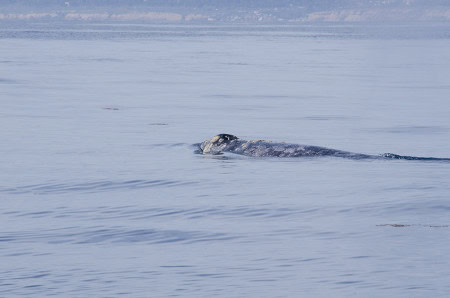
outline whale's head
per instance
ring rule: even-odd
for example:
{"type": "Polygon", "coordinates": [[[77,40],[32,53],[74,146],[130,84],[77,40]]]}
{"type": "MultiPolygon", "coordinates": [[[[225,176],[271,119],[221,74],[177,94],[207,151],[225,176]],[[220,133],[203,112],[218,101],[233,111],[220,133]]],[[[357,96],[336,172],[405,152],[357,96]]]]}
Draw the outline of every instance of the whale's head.
{"type": "Polygon", "coordinates": [[[220,154],[224,151],[225,151],[233,145],[234,141],[238,139],[236,136],[228,134],[219,134],[212,138],[212,139],[204,141],[201,145],[200,147],[203,154],[220,154]]]}

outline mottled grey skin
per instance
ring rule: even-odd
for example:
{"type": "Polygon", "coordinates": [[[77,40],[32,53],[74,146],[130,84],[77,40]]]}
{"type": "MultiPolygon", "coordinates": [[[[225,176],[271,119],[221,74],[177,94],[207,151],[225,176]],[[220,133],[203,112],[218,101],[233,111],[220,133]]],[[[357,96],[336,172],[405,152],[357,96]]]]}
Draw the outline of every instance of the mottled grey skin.
{"type": "Polygon", "coordinates": [[[209,140],[207,140],[200,144],[200,153],[205,154],[218,155],[226,152],[253,157],[311,157],[326,156],[347,158],[354,159],[394,159],[417,160],[450,160],[445,158],[433,158],[421,157],[403,156],[390,153],[386,153],[381,155],[371,155],[355,153],[316,146],[282,143],[278,143],[262,140],[253,140],[249,141],[240,139],[235,136],[227,134],[220,134],[209,140]]]}

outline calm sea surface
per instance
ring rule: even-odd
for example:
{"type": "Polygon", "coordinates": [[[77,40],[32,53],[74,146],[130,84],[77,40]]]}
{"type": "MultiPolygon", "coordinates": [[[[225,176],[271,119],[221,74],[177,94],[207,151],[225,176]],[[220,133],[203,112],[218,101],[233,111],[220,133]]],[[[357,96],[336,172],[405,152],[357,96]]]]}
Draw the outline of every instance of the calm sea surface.
{"type": "Polygon", "coordinates": [[[335,158],[261,159],[229,155],[216,157],[196,155],[191,145],[223,132],[247,139],[264,139],[322,146],[368,154],[391,152],[404,155],[450,157],[450,24],[405,25],[351,26],[186,26],[125,24],[90,24],[0,23],[0,297],[119,297],[354,297],[449,297],[450,286],[450,162],[351,160],[335,158]]]}

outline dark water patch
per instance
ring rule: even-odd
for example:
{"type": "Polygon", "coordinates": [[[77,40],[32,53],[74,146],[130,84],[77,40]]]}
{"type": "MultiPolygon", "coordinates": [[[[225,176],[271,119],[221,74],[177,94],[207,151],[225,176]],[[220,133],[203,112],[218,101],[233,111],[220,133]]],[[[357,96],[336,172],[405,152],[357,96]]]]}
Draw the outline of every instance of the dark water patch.
{"type": "Polygon", "coordinates": [[[305,258],[303,259],[299,259],[295,261],[301,263],[307,262],[310,262],[322,260],[325,258],[305,258]]]}
{"type": "Polygon", "coordinates": [[[35,279],[45,277],[50,275],[47,273],[43,273],[45,274],[39,274],[32,276],[28,277],[31,279],[35,279]]]}
{"type": "Polygon", "coordinates": [[[319,121],[325,121],[332,120],[332,121],[347,120],[351,118],[349,117],[341,116],[331,115],[319,115],[315,116],[310,116],[304,117],[302,118],[306,120],[319,121]]]}
{"type": "Polygon", "coordinates": [[[268,94],[252,95],[232,94],[209,94],[204,96],[204,97],[209,98],[217,98],[221,99],[230,98],[236,98],[261,99],[287,99],[291,98],[292,99],[296,99],[297,97],[296,96],[292,96],[280,94],[279,95],[275,94],[268,94]]]}
{"type": "Polygon", "coordinates": [[[238,95],[224,94],[215,94],[211,95],[206,95],[203,97],[212,98],[235,98],[239,97],[238,95]]]}
{"type": "Polygon", "coordinates": [[[119,109],[120,108],[112,107],[105,107],[101,109],[107,110],[111,110],[118,111],[119,109]]]}
{"type": "Polygon", "coordinates": [[[12,236],[0,236],[0,242],[6,242],[13,241],[16,239],[12,236]]]}
{"type": "Polygon", "coordinates": [[[39,272],[28,274],[24,274],[26,275],[10,278],[13,280],[22,280],[33,279],[37,279],[49,276],[50,275],[49,271],[37,271],[39,272]]]}
{"type": "Polygon", "coordinates": [[[194,275],[194,276],[198,277],[215,278],[221,278],[228,277],[229,275],[221,273],[199,273],[194,275]]]}
{"type": "Polygon", "coordinates": [[[0,78],[0,84],[17,84],[20,82],[15,80],[10,79],[0,78]]]}
{"type": "Polygon", "coordinates": [[[226,154],[208,155],[204,155],[202,151],[198,149],[197,149],[193,151],[194,154],[199,155],[199,158],[209,159],[216,160],[224,160],[224,161],[228,160],[241,159],[242,157],[238,155],[230,154],[226,154]]]}
{"type": "Polygon", "coordinates": [[[379,226],[384,226],[399,227],[408,227],[412,225],[398,224],[382,224],[380,225],[376,225],[379,226]]]}
{"type": "Polygon", "coordinates": [[[184,143],[172,143],[174,144],[170,144],[169,147],[181,147],[190,146],[190,144],[184,143]]]}
{"type": "Polygon", "coordinates": [[[427,289],[427,287],[423,286],[413,286],[405,288],[408,290],[416,290],[423,289],[427,289]]]}
{"type": "Polygon", "coordinates": [[[80,183],[48,183],[33,185],[21,186],[5,188],[0,188],[0,193],[15,194],[24,194],[28,193],[37,194],[51,194],[72,193],[76,192],[85,193],[92,193],[109,191],[141,189],[145,188],[168,187],[173,187],[184,186],[197,183],[192,181],[167,180],[159,179],[157,180],[139,180],[117,181],[109,181],[105,180],[80,183]]]}
{"type": "Polygon", "coordinates": [[[415,227],[419,227],[436,228],[446,228],[450,227],[450,225],[439,225],[421,224],[380,224],[376,226],[383,227],[389,227],[400,228],[415,227]]]}
{"type": "Polygon", "coordinates": [[[84,58],[78,59],[84,61],[102,62],[124,62],[124,60],[115,58],[100,57],[98,58],[84,58]]]}
{"type": "Polygon", "coordinates": [[[50,211],[39,211],[41,212],[37,212],[21,213],[16,215],[16,217],[25,217],[38,218],[47,217],[54,214],[54,212],[50,211]]]}
{"type": "MultiPolygon", "coordinates": [[[[177,81],[173,81],[169,80],[165,81],[164,80],[148,79],[144,79],[146,80],[136,80],[135,83],[140,84],[148,85],[152,84],[169,85],[172,87],[175,85],[192,85],[192,82],[188,81],[180,81],[182,80],[177,81]]],[[[143,107],[141,107],[141,109],[146,109],[143,107]]]]}
{"type": "Polygon", "coordinates": [[[351,280],[347,281],[344,281],[336,282],[336,284],[347,285],[359,283],[364,282],[361,280],[351,280]]]}
{"type": "Polygon", "coordinates": [[[225,63],[219,63],[223,65],[238,66],[246,66],[250,65],[249,63],[235,62],[229,62],[225,63]]]}
{"type": "Polygon", "coordinates": [[[18,253],[13,253],[5,255],[5,257],[15,257],[19,256],[19,257],[27,255],[31,255],[33,253],[27,252],[16,252],[18,253]]]}
{"type": "Polygon", "coordinates": [[[167,123],[150,123],[147,125],[154,126],[166,126],[169,124],[167,123]]]}

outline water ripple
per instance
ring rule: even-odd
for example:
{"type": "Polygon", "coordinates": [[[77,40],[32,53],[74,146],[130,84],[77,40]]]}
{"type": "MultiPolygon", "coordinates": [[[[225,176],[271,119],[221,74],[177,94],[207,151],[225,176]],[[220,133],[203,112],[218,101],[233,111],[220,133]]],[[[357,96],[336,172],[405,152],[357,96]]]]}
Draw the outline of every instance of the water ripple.
{"type": "Polygon", "coordinates": [[[170,187],[183,186],[196,183],[192,181],[186,181],[168,180],[158,179],[156,180],[139,180],[117,181],[112,181],[104,180],[80,183],[49,183],[11,187],[4,187],[0,188],[0,193],[15,194],[23,194],[27,193],[38,194],[55,194],[79,192],[92,193],[116,190],[128,190],[159,187],[170,187]]]}
{"type": "Polygon", "coordinates": [[[103,227],[96,226],[88,228],[82,229],[78,227],[70,227],[58,229],[52,229],[36,231],[28,231],[4,233],[0,238],[0,242],[28,243],[35,242],[43,242],[51,244],[61,244],[65,243],[80,244],[109,243],[134,243],[141,242],[153,244],[161,244],[177,242],[182,242],[189,244],[200,242],[230,240],[239,238],[239,236],[216,232],[172,230],[146,229],[148,228],[136,229],[128,229],[124,227],[103,227]]]}
{"type": "Polygon", "coordinates": [[[7,211],[0,214],[10,216],[13,218],[75,218],[83,220],[92,220],[99,221],[125,219],[128,221],[145,221],[154,219],[159,221],[166,220],[170,221],[174,219],[195,220],[218,218],[222,218],[229,219],[234,218],[254,220],[280,218],[296,218],[300,216],[305,219],[318,216],[318,214],[327,211],[316,208],[294,209],[285,208],[255,207],[246,206],[231,208],[224,206],[219,206],[214,208],[208,207],[174,208],[145,208],[133,206],[121,206],[117,207],[104,207],[75,209],[65,208],[61,208],[57,210],[42,210],[34,212],[7,211]]]}
{"type": "Polygon", "coordinates": [[[128,208],[122,207],[116,210],[109,210],[111,209],[100,211],[96,210],[86,211],[87,212],[95,213],[97,219],[104,219],[127,218],[131,220],[138,220],[167,217],[177,217],[189,219],[196,219],[217,217],[234,218],[262,218],[289,217],[299,215],[304,216],[310,212],[312,216],[321,210],[317,209],[310,209],[292,210],[285,208],[254,208],[250,207],[228,208],[223,206],[218,208],[184,208],[180,209],[170,208],[148,208],[144,209],[128,208]]]}

